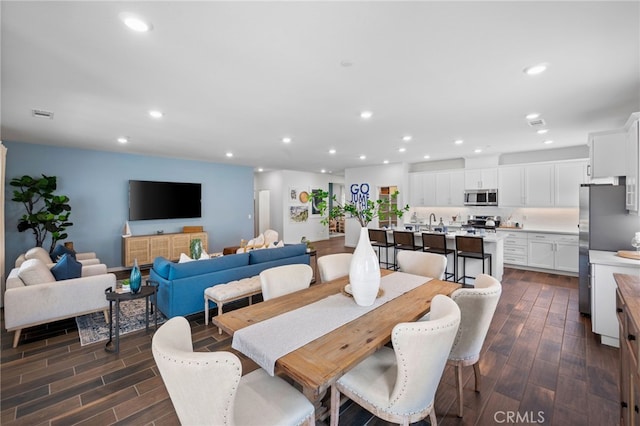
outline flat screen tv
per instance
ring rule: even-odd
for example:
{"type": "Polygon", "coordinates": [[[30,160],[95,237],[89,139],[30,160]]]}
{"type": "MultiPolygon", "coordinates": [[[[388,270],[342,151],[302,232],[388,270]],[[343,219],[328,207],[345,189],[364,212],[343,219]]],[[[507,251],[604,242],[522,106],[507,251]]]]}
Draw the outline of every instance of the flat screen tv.
{"type": "Polygon", "coordinates": [[[129,220],[133,221],[138,220],[168,219],[201,218],[201,183],[166,182],[150,181],[129,180],[129,220]]]}

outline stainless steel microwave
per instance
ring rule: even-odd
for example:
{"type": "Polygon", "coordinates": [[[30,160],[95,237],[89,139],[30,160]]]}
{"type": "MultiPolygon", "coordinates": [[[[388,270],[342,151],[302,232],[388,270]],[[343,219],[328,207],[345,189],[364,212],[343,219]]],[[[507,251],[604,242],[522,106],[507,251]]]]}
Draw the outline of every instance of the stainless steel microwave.
{"type": "Polygon", "coordinates": [[[476,190],[465,190],[464,195],[464,205],[477,206],[498,206],[498,193],[497,189],[478,189],[476,190]]]}

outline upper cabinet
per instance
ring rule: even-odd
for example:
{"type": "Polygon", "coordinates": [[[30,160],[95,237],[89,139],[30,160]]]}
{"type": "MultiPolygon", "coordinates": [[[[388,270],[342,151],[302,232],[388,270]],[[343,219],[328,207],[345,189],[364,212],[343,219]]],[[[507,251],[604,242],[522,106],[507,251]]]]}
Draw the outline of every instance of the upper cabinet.
{"type": "Polygon", "coordinates": [[[498,170],[499,179],[498,192],[498,206],[514,207],[525,206],[525,185],[524,187],[525,177],[524,168],[521,164],[517,166],[501,166],[498,170]]]}
{"type": "Polygon", "coordinates": [[[498,188],[498,169],[494,167],[495,168],[472,169],[464,171],[464,189],[493,189],[498,188]]]}
{"type": "Polygon", "coordinates": [[[409,205],[414,206],[463,206],[464,184],[464,171],[459,170],[454,171],[424,172],[409,173],[410,190],[409,205]]]}
{"type": "Polygon", "coordinates": [[[640,151],[639,122],[637,116],[632,115],[631,119],[627,125],[628,127],[625,136],[626,182],[625,180],[626,190],[626,209],[631,213],[640,214],[640,191],[638,186],[640,179],[640,151]]]}
{"type": "Polygon", "coordinates": [[[590,169],[588,173],[591,178],[603,178],[619,176],[625,176],[626,172],[625,152],[626,148],[625,134],[622,130],[590,133],[588,138],[590,155],[590,169]]]}
{"type": "MultiPolygon", "coordinates": [[[[544,207],[550,207],[554,206],[554,164],[533,164],[525,166],[525,204],[529,206],[544,207]]],[[[578,193],[578,187],[574,190],[578,193]]]]}
{"type": "Polygon", "coordinates": [[[499,190],[498,194],[499,206],[504,207],[578,207],[579,185],[585,182],[586,164],[585,160],[552,163],[528,164],[499,167],[499,190]]]}
{"type": "Polygon", "coordinates": [[[586,179],[587,165],[586,161],[571,161],[573,162],[559,163],[554,166],[554,205],[557,207],[575,207],[579,206],[579,189],[580,185],[586,183],[586,179]]]}
{"type": "Polygon", "coordinates": [[[462,206],[464,201],[464,171],[453,171],[449,172],[444,172],[436,173],[436,206],[462,206]]]}

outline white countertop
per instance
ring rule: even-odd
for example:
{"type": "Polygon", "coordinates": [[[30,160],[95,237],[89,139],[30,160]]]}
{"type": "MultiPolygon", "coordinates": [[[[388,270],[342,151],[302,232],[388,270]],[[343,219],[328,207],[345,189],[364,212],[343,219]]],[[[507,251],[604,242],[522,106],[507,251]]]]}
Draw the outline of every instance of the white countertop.
{"type": "MultiPolygon", "coordinates": [[[[475,234],[469,234],[465,231],[457,231],[451,232],[447,232],[446,237],[449,241],[455,239],[455,235],[474,236],[482,237],[485,242],[491,243],[495,243],[499,241],[504,240],[504,236],[493,232],[486,232],[482,236],[479,232],[475,234]]],[[[384,229],[392,236],[394,229],[384,229]]],[[[422,232],[414,232],[415,237],[421,237],[422,232]]],[[[400,231],[405,231],[400,229],[396,229],[400,231]]]]}
{"type": "Polygon", "coordinates": [[[640,261],[633,259],[621,257],[616,254],[616,252],[593,250],[589,250],[589,262],[594,264],[598,264],[614,266],[637,267],[640,273],[640,261]]]}
{"type": "Polygon", "coordinates": [[[497,228],[498,231],[515,232],[525,232],[540,233],[559,234],[563,234],[578,235],[579,231],[576,225],[575,229],[547,229],[538,227],[524,228],[497,228]]]}

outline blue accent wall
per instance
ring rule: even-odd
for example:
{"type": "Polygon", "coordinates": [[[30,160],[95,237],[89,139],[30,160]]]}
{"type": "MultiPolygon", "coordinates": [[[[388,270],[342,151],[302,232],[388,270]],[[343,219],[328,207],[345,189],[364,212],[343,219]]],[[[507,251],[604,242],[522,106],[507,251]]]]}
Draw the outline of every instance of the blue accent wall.
{"type": "MultiPolygon", "coordinates": [[[[35,238],[30,231],[18,232],[17,224],[24,211],[23,204],[11,201],[14,188],[8,184],[13,178],[25,175],[36,176],[43,174],[57,177],[57,194],[69,196],[72,209],[70,219],[75,224],[66,231],[77,252],[92,251],[110,268],[122,266],[122,233],[124,225],[128,218],[128,180],[146,180],[202,183],[202,219],[183,219],[136,221],[129,222],[133,235],[153,234],[160,230],[166,233],[181,232],[183,226],[203,226],[208,233],[209,252],[217,252],[228,246],[238,245],[241,239],[253,238],[253,168],[223,164],[60,147],[3,141],[7,148],[5,216],[5,244],[7,272],[11,270],[17,256],[35,245],[35,238]]],[[[43,246],[48,250],[50,243],[49,238],[43,246]]]]}

